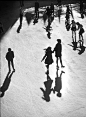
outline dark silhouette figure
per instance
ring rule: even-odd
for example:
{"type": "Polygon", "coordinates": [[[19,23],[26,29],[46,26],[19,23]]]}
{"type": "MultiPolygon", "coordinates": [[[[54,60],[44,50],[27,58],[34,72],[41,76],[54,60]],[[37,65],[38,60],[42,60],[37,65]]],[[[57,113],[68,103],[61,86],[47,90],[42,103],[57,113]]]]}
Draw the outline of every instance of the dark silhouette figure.
{"type": "Polygon", "coordinates": [[[46,10],[43,15],[43,17],[44,25],[45,25],[47,18],[46,10]]]}
{"type": "Polygon", "coordinates": [[[20,30],[22,27],[23,16],[23,12],[21,7],[20,10],[20,16],[19,14],[20,20],[20,24],[17,30],[17,33],[20,33],[20,30]]]}
{"type": "Polygon", "coordinates": [[[41,63],[45,58],[45,62],[47,69],[48,74],[49,72],[49,64],[50,66],[53,62],[52,53],[51,47],[47,47],[49,48],[45,49],[45,51],[46,49],[45,54],[42,60],[41,59],[41,63]]]}
{"type": "Polygon", "coordinates": [[[3,25],[0,21],[0,34],[2,34],[4,32],[3,25]]]}
{"type": "Polygon", "coordinates": [[[20,9],[20,25],[22,26],[23,15],[23,11],[21,7],[20,9]]]}
{"type": "Polygon", "coordinates": [[[51,14],[51,11],[49,5],[46,9],[46,13],[48,18],[50,18],[51,14]]]}
{"type": "Polygon", "coordinates": [[[51,34],[49,30],[48,29],[47,36],[50,40],[51,38],[51,34]]]}
{"type": "Polygon", "coordinates": [[[85,32],[83,26],[84,25],[80,25],[79,33],[79,37],[80,47],[82,47],[84,43],[83,34],[85,32]]]}
{"type": "Polygon", "coordinates": [[[50,6],[51,13],[54,17],[54,4],[52,2],[50,6]]]}
{"type": "Polygon", "coordinates": [[[20,0],[20,7],[23,7],[24,5],[24,1],[22,0],[20,0]]]}
{"type": "Polygon", "coordinates": [[[68,32],[70,29],[70,22],[66,20],[65,21],[65,26],[68,32]]]}
{"type": "Polygon", "coordinates": [[[84,18],[84,10],[83,7],[84,9],[83,4],[83,0],[80,0],[80,10],[81,18],[84,18]]]}
{"type": "Polygon", "coordinates": [[[8,51],[6,55],[6,59],[8,62],[9,73],[11,70],[10,66],[11,67],[10,65],[12,65],[13,71],[15,71],[14,66],[13,60],[14,56],[14,52],[10,50],[12,49],[10,48],[8,48],[8,51]]]}
{"type": "Polygon", "coordinates": [[[39,2],[36,1],[35,4],[35,13],[37,20],[39,17],[39,2]]]}
{"type": "Polygon", "coordinates": [[[62,11],[61,6],[60,5],[58,10],[58,14],[59,24],[60,22],[61,17],[61,13],[62,11]]]}
{"type": "Polygon", "coordinates": [[[74,46],[73,50],[74,49],[75,51],[77,47],[76,36],[76,26],[77,24],[73,19],[71,25],[70,23],[72,34],[72,43],[74,46]]]}
{"type": "Polygon", "coordinates": [[[57,75],[55,79],[55,86],[53,90],[54,95],[56,91],[57,92],[57,96],[59,97],[63,96],[62,95],[60,91],[62,88],[62,73],[66,73],[63,71],[62,70],[60,76],[58,76],[58,71],[57,69],[57,74],[55,75],[57,75]]]}
{"type": "Polygon", "coordinates": [[[64,67],[62,61],[62,48],[61,39],[57,39],[57,43],[58,42],[55,47],[53,51],[54,52],[55,51],[56,62],[57,64],[57,68],[59,68],[58,63],[58,57],[60,59],[61,67],[64,67]]]}
{"type": "Polygon", "coordinates": [[[11,80],[12,74],[13,76],[14,70],[10,75],[10,73],[9,71],[4,81],[2,86],[0,88],[0,97],[3,97],[5,93],[6,90],[8,90],[11,80]]]}
{"type": "Polygon", "coordinates": [[[53,91],[52,87],[51,89],[53,81],[53,79],[52,81],[48,74],[47,73],[47,81],[44,82],[45,90],[42,88],[40,88],[43,93],[44,98],[43,96],[42,99],[46,100],[48,103],[50,101],[50,97],[51,91],[53,91]]]}
{"type": "Polygon", "coordinates": [[[72,11],[72,7],[70,8],[68,4],[66,7],[66,16],[65,17],[67,22],[70,22],[70,14],[74,20],[73,12],[72,11]]]}
{"type": "Polygon", "coordinates": [[[22,25],[20,24],[17,30],[17,34],[18,32],[19,34],[22,27],[22,25]]]}

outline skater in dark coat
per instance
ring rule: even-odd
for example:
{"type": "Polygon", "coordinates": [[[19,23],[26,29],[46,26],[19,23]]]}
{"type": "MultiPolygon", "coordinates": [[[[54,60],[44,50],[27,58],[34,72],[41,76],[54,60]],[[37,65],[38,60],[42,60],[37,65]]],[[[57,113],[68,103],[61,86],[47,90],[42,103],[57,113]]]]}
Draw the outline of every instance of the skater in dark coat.
{"type": "Polygon", "coordinates": [[[61,67],[64,67],[62,61],[62,48],[61,39],[57,39],[57,43],[58,42],[55,47],[53,51],[54,52],[55,51],[56,62],[57,64],[57,68],[59,68],[58,63],[58,57],[60,59],[61,67]]]}
{"type": "Polygon", "coordinates": [[[6,59],[8,62],[9,73],[11,70],[10,66],[11,68],[11,64],[14,72],[15,71],[14,66],[13,60],[14,58],[14,52],[10,50],[12,49],[10,48],[8,48],[8,51],[6,55],[6,59]]]}

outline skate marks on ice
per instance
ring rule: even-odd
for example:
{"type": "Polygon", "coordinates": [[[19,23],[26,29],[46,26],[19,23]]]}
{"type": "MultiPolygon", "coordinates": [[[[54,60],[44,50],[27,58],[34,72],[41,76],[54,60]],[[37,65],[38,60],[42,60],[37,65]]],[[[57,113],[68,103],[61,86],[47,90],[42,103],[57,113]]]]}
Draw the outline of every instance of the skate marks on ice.
{"type": "Polygon", "coordinates": [[[2,98],[5,94],[5,93],[8,89],[11,82],[11,80],[12,76],[15,71],[12,71],[12,73],[8,72],[4,81],[1,87],[0,88],[0,97],[2,98]]]}

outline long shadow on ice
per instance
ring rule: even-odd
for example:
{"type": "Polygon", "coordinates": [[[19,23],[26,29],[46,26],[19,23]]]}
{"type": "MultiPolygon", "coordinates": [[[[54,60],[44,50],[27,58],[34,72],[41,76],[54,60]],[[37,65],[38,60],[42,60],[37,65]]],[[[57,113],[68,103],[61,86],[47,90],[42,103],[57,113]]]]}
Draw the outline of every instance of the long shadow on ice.
{"type": "Polygon", "coordinates": [[[57,92],[57,96],[60,97],[62,96],[61,92],[60,92],[62,88],[62,74],[66,72],[62,71],[61,72],[59,77],[58,73],[58,69],[57,71],[55,81],[55,85],[53,91],[54,95],[56,91],[57,92]]]}
{"type": "Polygon", "coordinates": [[[14,70],[10,75],[10,72],[8,72],[6,77],[4,81],[2,86],[0,88],[0,97],[3,97],[6,91],[7,90],[8,90],[11,80],[12,74],[13,76],[14,70]]]}
{"type": "Polygon", "coordinates": [[[53,81],[50,77],[48,73],[47,75],[47,81],[44,82],[45,90],[42,88],[40,88],[43,93],[44,98],[43,96],[42,99],[43,99],[47,102],[51,101],[50,100],[50,95],[52,90],[53,91],[52,87],[51,89],[53,81]]]}
{"type": "Polygon", "coordinates": [[[25,15],[27,23],[28,23],[28,26],[30,24],[32,19],[34,18],[34,14],[27,12],[25,15]]]}
{"type": "Polygon", "coordinates": [[[72,47],[73,47],[74,52],[76,50],[78,50],[78,54],[80,55],[84,53],[85,51],[86,46],[85,48],[85,46],[79,47],[75,46],[74,48],[74,45],[70,44],[67,44],[72,47]]]}

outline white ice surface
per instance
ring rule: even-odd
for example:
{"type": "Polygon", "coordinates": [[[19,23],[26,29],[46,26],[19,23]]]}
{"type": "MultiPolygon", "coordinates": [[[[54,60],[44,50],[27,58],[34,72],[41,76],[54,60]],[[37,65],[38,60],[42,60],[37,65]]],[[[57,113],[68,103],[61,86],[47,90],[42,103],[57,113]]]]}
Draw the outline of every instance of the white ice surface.
{"type": "MultiPolygon", "coordinates": [[[[5,58],[5,55],[7,51],[8,47],[11,47],[14,52],[15,56],[14,61],[15,66],[15,70],[16,70],[11,79],[11,81],[10,85],[3,98],[0,99],[1,101],[1,117],[86,117],[86,50],[82,55],[78,55],[78,51],[73,51],[72,47],[68,45],[72,42],[71,35],[71,31],[67,32],[65,28],[64,19],[65,21],[64,14],[61,18],[61,22],[59,25],[58,18],[55,18],[54,22],[52,24],[52,28],[53,28],[51,37],[50,41],[47,37],[46,32],[43,28],[44,26],[42,19],[39,19],[39,22],[35,25],[33,25],[33,19],[30,24],[29,26],[24,16],[23,21],[23,26],[19,34],[16,31],[19,25],[19,18],[18,20],[11,29],[9,29],[7,33],[4,36],[1,43],[1,85],[4,82],[6,75],[8,71],[7,62],[5,58]],[[43,83],[46,79],[45,71],[46,69],[44,63],[41,63],[41,60],[44,55],[44,51],[43,49],[49,46],[51,46],[53,50],[55,45],[58,38],[62,38],[63,52],[63,64],[65,65],[64,72],[65,70],[65,74],[62,75],[62,90],[61,88],[62,97],[60,98],[55,95],[55,94],[51,93],[50,98],[50,102],[47,102],[41,98],[43,94],[40,89],[40,87],[44,87],[43,83]]],[[[73,10],[75,20],[78,21],[83,24],[83,25],[86,31],[86,17],[84,19],[78,18],[79,14],[73,10]]],[[[55,71],[56,66],[55,61],[50,67],[50,75],[51,79],[55,80],[56,74],[55,75],[56,69],[55,71]]],[[[84,37],[85,43],[86,45],[86,32],[85,31],[84,37]]],[[[77,33],[77,40],[78,38],[78,31],[77,33]]],[[[55,60],[54,54],[53,56],[54,60],[55,60]]],[[[61,71],[59,69],[59,75],[61,71]]],[[[53,85],[54,87],[54,83],[53,81],[53,85]]],[[[27,12],[29,12],[28,9],[27,12]]]]}

